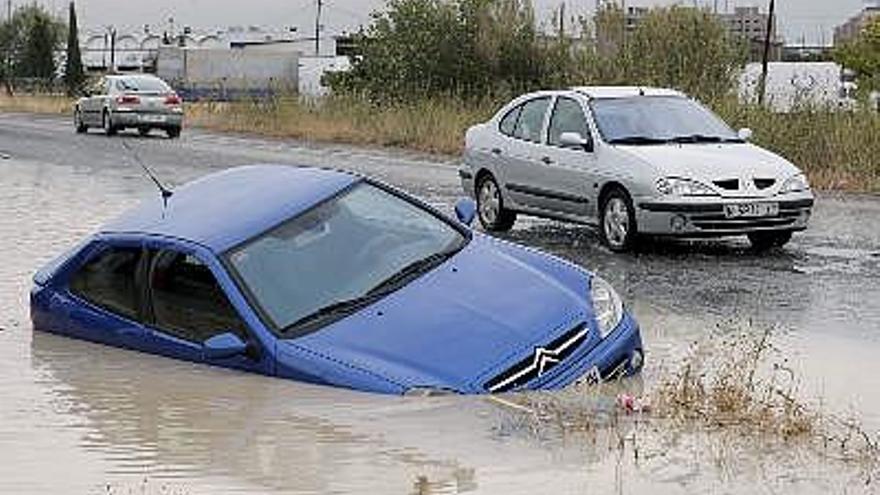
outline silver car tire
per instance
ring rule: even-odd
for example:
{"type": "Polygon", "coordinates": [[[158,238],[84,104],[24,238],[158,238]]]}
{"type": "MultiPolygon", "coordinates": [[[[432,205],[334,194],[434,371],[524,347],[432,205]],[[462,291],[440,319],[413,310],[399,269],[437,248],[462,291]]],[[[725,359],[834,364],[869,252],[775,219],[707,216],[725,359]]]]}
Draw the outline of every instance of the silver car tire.
{"type": "Polygon", "coordinates": [[[632,202],[628,194],[621,189],[615,188],[606,195],[602,202],[600,223],[599,227],[601,240],[608,248],[615,252],[625,252],[631,250],[637,236],[637,226],[632,202]]]}
{"type": "Polygon", "coordinates": [[[113,124],[111,115],[109,111],[105,110],[102,117],[102,126],[107,136],[113,136],[117,134],[117,128],[113,124]]]}
{"type": "Polygon", "coordinates": [[[489,174],[485,174],[479,180],[476,188],[477,210],[481,225],[488,231],[507,231],[512,228],[516,220],[516,213],[505,208],[502,194],[498,185],[494,178],[489,174]]]}
{"type": "Polygon", "coordinates": [[[81,111],[79,108],[76,108],[74,112],[74,124],[76,132],[80,134],[87,132],[88,126],[84,124],[81,111]]]}

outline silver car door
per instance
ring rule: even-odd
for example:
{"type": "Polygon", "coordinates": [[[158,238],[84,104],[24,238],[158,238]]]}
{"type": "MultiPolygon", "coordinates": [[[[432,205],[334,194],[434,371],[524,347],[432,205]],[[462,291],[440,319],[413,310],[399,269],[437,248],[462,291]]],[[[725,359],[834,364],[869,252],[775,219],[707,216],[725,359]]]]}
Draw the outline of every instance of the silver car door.
{"type": "Polygon", "coordinates": [[[589,214],[590,193],[596,174],[596,158],[593,148],[593,139],[581,103],[572,97],[560,96],[555,101],[548,125],[546,145],[540,161],[542,182],[538,185],[550,210],[583,217],[589,214]],[[562,136],[567,133],[580,135],[584,144],[563,143],[562,136]]]}
{"type": "Polygon", "coordinates": [[[516,204],[536,208],[546,208],[542,197],[532,193],[536,184],[541,182],[541,174],[540,159],[542,155],[546,120],[551,100],[551,96],[541,96],[525,102],[519,115],[513,137],[508,139],[507,153],[503,158],[503,167],[502,177],[507,194],[516,204]]]}

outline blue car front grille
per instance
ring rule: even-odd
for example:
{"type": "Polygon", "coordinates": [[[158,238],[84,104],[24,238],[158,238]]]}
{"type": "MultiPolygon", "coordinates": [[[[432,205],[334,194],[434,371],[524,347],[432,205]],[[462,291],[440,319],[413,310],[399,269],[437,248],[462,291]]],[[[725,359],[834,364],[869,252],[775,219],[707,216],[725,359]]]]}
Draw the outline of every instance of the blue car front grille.
{"type": "Polygon", "coordinates": [[[484,384],[484,389],[490,393],[501,393],[519,388],[533,380],[547,375],[550,371],[560,365],[580,347],[587,339],[589,333],[586,324],[582,323],[544,346],[535,348],[531,355],[525,358],[484,384]]]}

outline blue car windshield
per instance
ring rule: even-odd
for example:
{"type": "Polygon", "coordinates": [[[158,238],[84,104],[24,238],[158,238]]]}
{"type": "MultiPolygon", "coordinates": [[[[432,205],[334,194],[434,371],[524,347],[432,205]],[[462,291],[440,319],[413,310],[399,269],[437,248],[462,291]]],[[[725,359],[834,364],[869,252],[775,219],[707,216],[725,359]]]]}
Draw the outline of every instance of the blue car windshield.
{"type": "Polygon", "coordinates": [[[649,145],[676,142],[680,143],[719,142],[742,142],[735,132],[716,115],[695,101],[680,96],[638,96],[621,98],[600,98],[591,100],[590,104],[597,126],[605,141],[611,144],[649,145]]]}
{"type": "Polygon", "coordinates": [[[283,337],[295,337],[315,330],[366,306],[429,271],[463,248],[469,239],[461,230],[422,207],[369,183],[362,182],[300,215],[230,251],[227,258],[252,301],[283,337]]]}

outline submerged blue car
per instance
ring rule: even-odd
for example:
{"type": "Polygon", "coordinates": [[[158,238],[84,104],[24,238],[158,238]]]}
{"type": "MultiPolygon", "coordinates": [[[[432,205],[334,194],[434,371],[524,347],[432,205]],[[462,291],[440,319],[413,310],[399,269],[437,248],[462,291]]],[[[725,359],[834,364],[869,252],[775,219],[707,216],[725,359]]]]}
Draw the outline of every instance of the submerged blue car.
{"type": "Polygon", "coordinates": [[[308,382],[380,393],[426,395],[445,393],[477,394],[561,388],[577,381],[594,381],[638,372],[644,360],[639,328],[611,287],[601,279],[563,260],[470,230],[476,207],[470,199],[457,204],[455,221],[426,204],[387,185],[351,173],[304,167],[263,165],[236,168],[207,176],[179,188],[171,197],[145,201],[36,273],[31,296],[31,316],[35,329],[154,354],[308,382]]]}

